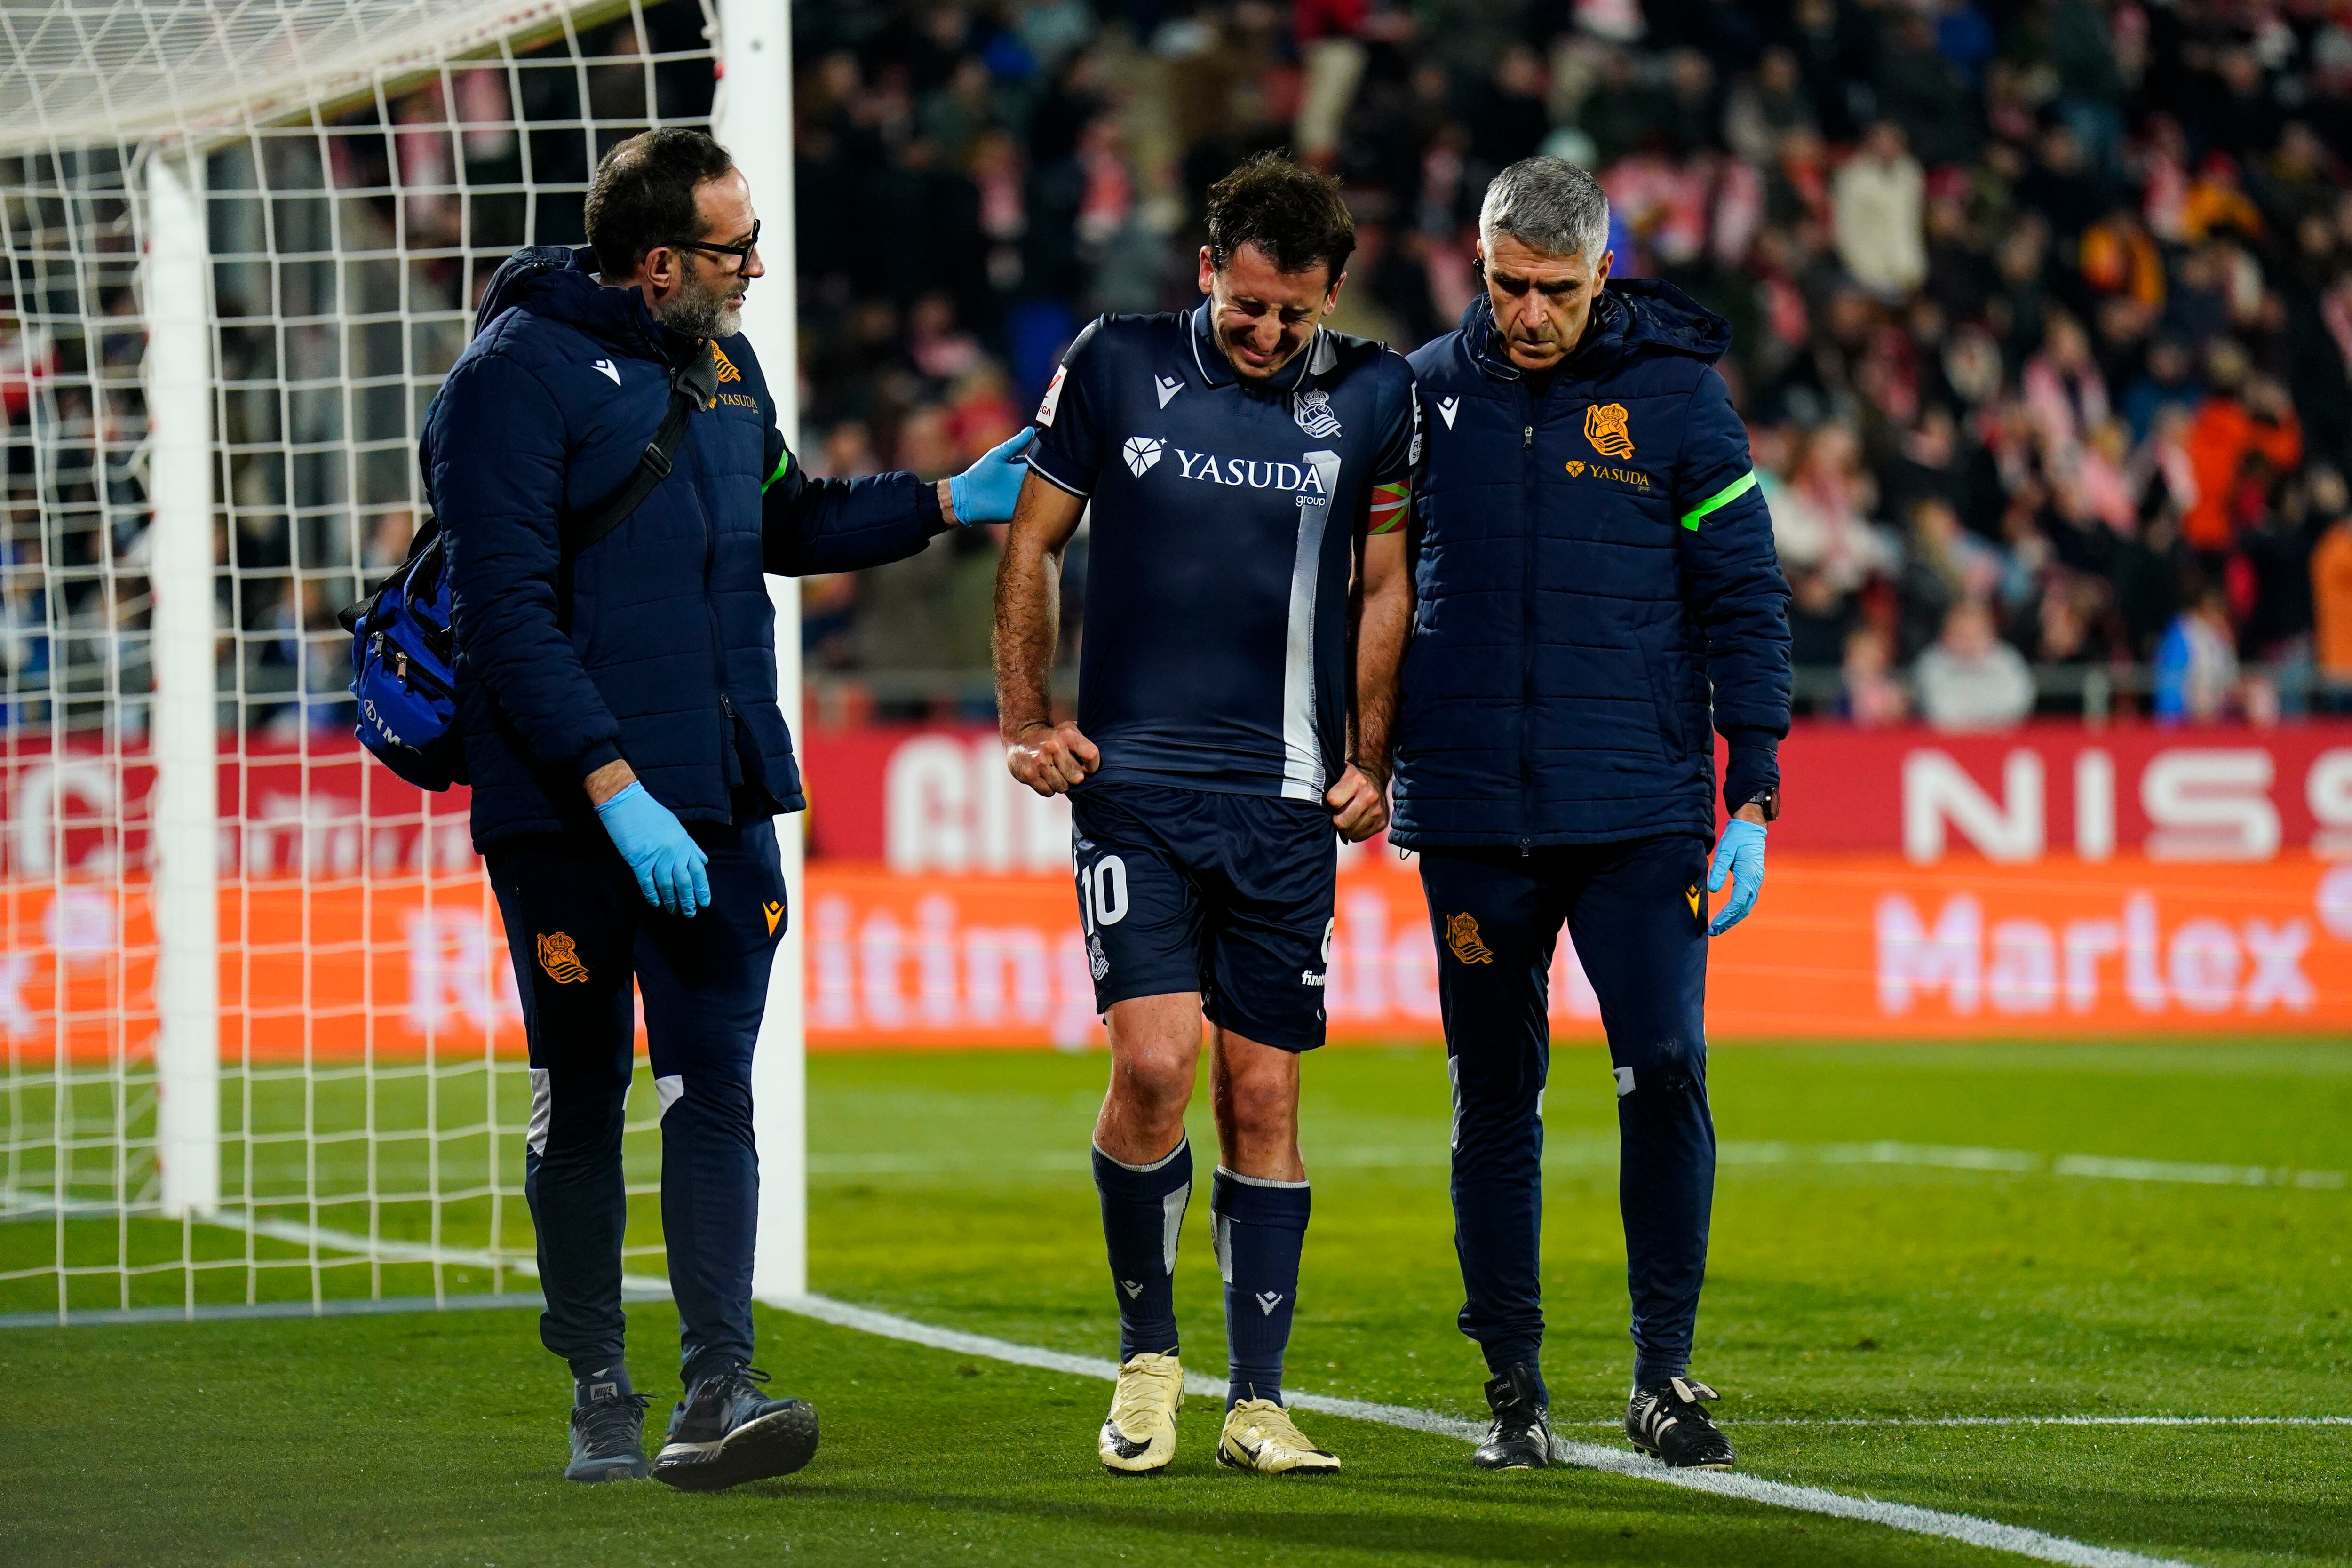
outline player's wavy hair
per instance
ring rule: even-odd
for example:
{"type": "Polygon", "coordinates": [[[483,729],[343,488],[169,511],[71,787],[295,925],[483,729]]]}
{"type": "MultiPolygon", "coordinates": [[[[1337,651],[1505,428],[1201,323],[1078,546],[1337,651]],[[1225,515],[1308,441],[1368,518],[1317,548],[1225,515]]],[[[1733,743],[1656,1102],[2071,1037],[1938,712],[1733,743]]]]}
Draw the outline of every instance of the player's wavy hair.
{"type": "Polygon", "coordinates": [[[1222,272],[1243,244],[1255,244],[1284,273],[1305,272],[1320,262],[1327,267],[1327,280],[1335,280],[1343,273],[1355,245],[1355,230],[1338,182],[1276,152],[1255,153],[1209,189],[1206,219],[1212,264],[1222,272]]]}
{"type": "Polygon", "coordinates": [[[584,226],[603,277],[611,280],[633,276],[651,249],[699,240],[702,237],[695,194],[701,183],[725,175],[736,166],[727,150],[707,133],[691,128],[669,127],[646,132],[617,143],[604,156],[593,176],[585,197],[584,226]]]}

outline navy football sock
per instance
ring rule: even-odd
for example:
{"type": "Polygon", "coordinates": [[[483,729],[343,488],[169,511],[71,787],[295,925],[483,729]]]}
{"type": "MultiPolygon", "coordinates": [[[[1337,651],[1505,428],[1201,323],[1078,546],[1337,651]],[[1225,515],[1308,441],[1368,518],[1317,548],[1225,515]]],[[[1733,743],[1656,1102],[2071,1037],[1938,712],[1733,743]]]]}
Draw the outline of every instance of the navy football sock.
{"type": "Polygon", "coordinates": [[[1249,1397],[1280,1402],[1284,1354],[1292,1324],[1303,1241],[1309,1219],[1310,1192],[1307,1182],[1285,1183],[1242,1176],[1222,1166],[1215,1171],[1212,1201],[1213,1228],[1224,1286],[1229,1346],[1229,1406],[1249,1397]]]}
{"type": "Polygon", "coordinates": [[[572,1368],[575,1380],[575,1406],[584,1407],[598,1399],[634,1394],[634,1389],[625,1365],[616,1361],[609,1363],[590,1364],[585,1363],[575,1363],[572,1368]]]}
{"type": "Polygon", "coordinates": [[[1189,1201],[1192,1175],[1189,1140],[1181,1139],[1174,1151],[1147,1166],[1128,1165],[1094,1148],[1093,1165],[1119,1314],[1121,1362],[1139,1353],[1174,1353],[1179,1346],[1172,1296],[1172,1278],[1182,1219],[1189,1201]]]}

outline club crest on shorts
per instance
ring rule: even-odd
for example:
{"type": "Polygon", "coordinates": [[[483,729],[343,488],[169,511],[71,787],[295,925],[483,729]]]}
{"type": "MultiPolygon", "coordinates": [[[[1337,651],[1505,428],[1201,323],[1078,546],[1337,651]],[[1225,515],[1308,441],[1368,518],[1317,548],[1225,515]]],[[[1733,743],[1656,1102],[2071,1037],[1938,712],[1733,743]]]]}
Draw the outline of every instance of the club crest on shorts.
{"type": "Polygon", "coordinates": [[[1475,915],[1465,912],[1449,917],[1446,923],[1446,946],[1459,961],[1465,964],[1482,964],[1491,963],[1493,956],[1491,950],[1482,942],[1475,915]]]}
{"type": "Polygon", "coordinates": [[[1334,438],[1342,435],[1342,425],[1330,406],[1328,392],[1319,389],[1312,389],[1295,395],[1293,401],[1293,411],[1296,423],[1310,437],[1319,439],[1334,438]]]}
{"type": "Polygon", "coordinates": [[[1098,933],[1088,936],[1087,948],[1090,973],[1095,981],[1099,982],[1107,977],[1110,965],[1098,933]]]}
{"type": "Polygon", "coordinates": [[[577,955],[574,940],[566,933],[555,932],[537,935],[536,947],[538,962],[544,972],[558,984],[586,983],[590,977],[587,970],[577,955]]]}
{"type": "Polygon", "coordinates": [[[1629,433],[1629,413],[1622,404],[1613,402],[1588,407],[1584,427],[1585,436],[1594,449],[1605,457],[1621,459],[1633,456],[1634,447],[1629,433]]]}

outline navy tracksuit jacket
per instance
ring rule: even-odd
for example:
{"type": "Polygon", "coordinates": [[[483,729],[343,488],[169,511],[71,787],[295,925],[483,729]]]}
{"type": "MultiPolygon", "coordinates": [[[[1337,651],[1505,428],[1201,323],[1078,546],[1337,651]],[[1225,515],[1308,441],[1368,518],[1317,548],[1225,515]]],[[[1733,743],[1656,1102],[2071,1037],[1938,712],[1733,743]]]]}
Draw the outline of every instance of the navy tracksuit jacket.
{"type": "Polygon", "coordinates": [[[1436,942],[1454,1104],[1453,1191],[1466,1300],[1460,1321],[1496,1371],[1535,1359],[1539,1340],[1540,1100],[1549,1064],[1547,973],[1563,923],[1600,999],[1615,1072],[1637,1386],[1685,1371],[1704,1268],[1715,1160],[1705,1073],[1706,861],[1716,826],[1712,728],[1729,742],[1724,800],[1735,809],[1774,784],[1790,703],[1786,595],[1742,424],[1713,364],[1729,344],[1728,326],[1667,284],[1637,279],[1607,284],[1582,343],[1538,386],[1508,362],[1483,293],[1456,330],[1411,355],[1423,407],[1424,464],[1416,484],[1416,632],[1402,671],[1392,837],[1421,858],[1436,942]]]}
{"type": "Polygon", "coordinates": [[[631,517],[572,563],[569,616],[559,616],[558,519],[618,489],[666,416],[672,366],[700,345],[656,323],[636,290],[599,287],[582,251],[572,270],[548,275],[471,342],[430,409],[419,456],[446,544],[457,638],[457,703],[472,791],[472,829],[500,904],[527,1022],[532,1092],[525,1187],[538,1233],[545,1344],[585,1374],[621,1359],[622,1115],[633,1068],[632,981],[641,992],[663,1136],[662,1212],[687,1381],[751,1352],[750,1296],[757,1184],[749,1071],[785,901],[772,816],[804,805],[791,739],[779,710],[772,612],[763,574],[852,570],[915,554],[943,525],[933,488],[905,473],[849,483],[808,479],[787,451],[758,361],[740,335],[719,340],[716,397],[692,417],[669,474],[631,517]],[[621,758],[709,852],[712,904],[688,921],[647,906],[585,797],[585,776],[621,758]]]}

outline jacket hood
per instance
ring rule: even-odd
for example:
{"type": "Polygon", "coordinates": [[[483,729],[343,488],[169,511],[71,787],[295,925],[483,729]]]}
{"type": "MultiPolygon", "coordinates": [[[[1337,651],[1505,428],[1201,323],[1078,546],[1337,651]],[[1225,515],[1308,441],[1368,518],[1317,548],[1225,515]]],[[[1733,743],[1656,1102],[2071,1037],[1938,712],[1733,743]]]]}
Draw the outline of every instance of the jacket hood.
{"type": "Polygon", "coordinates": [[[541,272],[521,282],[515,304],[534,316],[571,325],[622,353],[675,365],[702,341],[667,328],[655,320],[638,289],[605,287],[596,280],[593,250],[574,250],[572,267],[541,272]]]}
{"type": "MultiPolygon", "coordinates": [[[[1593,320],[1583,341],[1565,362],[1565,367],[1586,376],[1608,370],[1642,353],[1677,353],[1713,363],[1729,348],[1732,333],[1728,321],[1706,309],[1675,286],[1654,278],[1610,279],[1593,307],[1593,320]]],[[[1525,374],[1510,363],[1501,347],[1488,295],[1481,289],[1465,310],[1460,324],[1469,353],[1487,374],[1516,377],[1525,374]]]]}

